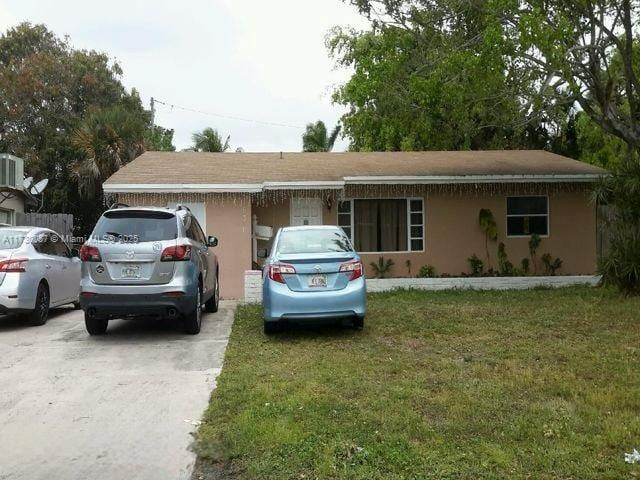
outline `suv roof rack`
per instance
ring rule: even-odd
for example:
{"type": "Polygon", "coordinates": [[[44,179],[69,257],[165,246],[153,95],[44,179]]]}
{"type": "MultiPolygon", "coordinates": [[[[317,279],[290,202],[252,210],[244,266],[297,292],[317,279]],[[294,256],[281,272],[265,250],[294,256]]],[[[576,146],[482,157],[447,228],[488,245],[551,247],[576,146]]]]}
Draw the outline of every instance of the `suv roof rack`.
{"type": "Polygon", "coordinates": [[[191,210],[186,206],[181,204],[177,204],[176,206],[176,210],[187,210],[185,211],[191,212],[191,210]]]}
{"type": "Polygon", "coordinates": [[[116,202],[110,206],[110,210],[111,209],[128,208],[129,206],[128,204],[117,202],[116,202]]]}

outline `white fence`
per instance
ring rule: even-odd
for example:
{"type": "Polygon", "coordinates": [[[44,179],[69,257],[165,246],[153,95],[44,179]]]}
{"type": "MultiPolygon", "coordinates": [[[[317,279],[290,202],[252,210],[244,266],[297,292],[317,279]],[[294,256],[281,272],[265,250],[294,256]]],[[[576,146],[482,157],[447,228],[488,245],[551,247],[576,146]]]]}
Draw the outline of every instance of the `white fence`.
{"type": "MultiPolygon", "coordinates": [[[[572,276],[537,276],[515,277],[462,277],[440,278],[407,278],[367,279],[367,292],[380,292],[398,289],[439,290],[462,289],[492,290],[529,289],[537,287],[549,287],[554,288],[581,285],[596,286],[600,280],[600,276],[586,275],[576,275],[572,276]]],[[[245,303],[260,303],[262,299],[262,282],[261,271],[245,271],[245,303]]]]}

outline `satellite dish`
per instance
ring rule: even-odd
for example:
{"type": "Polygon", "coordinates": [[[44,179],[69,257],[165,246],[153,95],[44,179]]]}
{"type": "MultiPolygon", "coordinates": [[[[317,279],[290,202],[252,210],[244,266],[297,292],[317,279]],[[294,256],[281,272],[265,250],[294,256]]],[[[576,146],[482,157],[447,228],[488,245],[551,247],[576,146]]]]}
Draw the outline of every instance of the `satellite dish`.
{"type": "Polygon", "coordinates": [[[23,180],[23,186],[25,189],[29,189],[32,186],[33,182],[33,177],[29,177],[23,180]]]}
{"type": "Polygon", "coordinates": [[[41,194],[44,190],[48,184],[48,179],[43,179],[31,187],[30,192],[31,194],[36,195],[41,194]]]}

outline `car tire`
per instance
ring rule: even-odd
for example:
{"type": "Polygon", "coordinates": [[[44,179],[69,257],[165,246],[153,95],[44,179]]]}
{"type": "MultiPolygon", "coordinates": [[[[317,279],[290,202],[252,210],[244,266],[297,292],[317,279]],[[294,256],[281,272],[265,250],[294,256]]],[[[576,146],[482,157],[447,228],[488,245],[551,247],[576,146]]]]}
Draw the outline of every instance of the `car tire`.
{"type": "Polygon", "coordinates": [[[357,330],[359,330],[363,329],[364,325],[364,318],[362,317],[354,317],[353,322],[353,328],[357,330]]]}
{"type": "Polygon", "coordinates": [[[205,311],[210,313],[214,313],[218,311],[219,305],[219,277],[220,276],[216,275],[216,279],[213,296],[205,303],[205,311]]]}
{"type": "Polygon", "coordinates": [[[101,335],[105,334],[107,329],[108,323],[108,319],[104,318],[99,318],[91,317],[85,312],[85,326],[88,333],[93,336],[96,335],[101,335]]]}
{"type": "Polygon", "coordinates": [[[81,309],[81,306],[79,302],[73,302],[73,304],[72,304],[74,308],[74,310],[78,310],[81,309]]]}
{"type": "Polygon", "coordinates": [[[183,324],[185,333],[192,335],[199,334],[201,327],[202,315],[201,292],[201,287],[198,287],[195,304],[193,311],[185,315],[183,319],[183,324]]]}
{"type": "Polygon", "coordinates": [[[277,321],[263,321],[263,323],[264,333],[268,335],[275,334],[280,332],[283,330],[281,322],[277,321]]]}
{"type": "Polygon", "coordinates": [[[28,319],[31,324],[35,326],[40,326],[45,324],[48,318],[50,302],[49,287],[43,282],[39,283],[36,295],[35,308],[28,315],[28,319]]]}

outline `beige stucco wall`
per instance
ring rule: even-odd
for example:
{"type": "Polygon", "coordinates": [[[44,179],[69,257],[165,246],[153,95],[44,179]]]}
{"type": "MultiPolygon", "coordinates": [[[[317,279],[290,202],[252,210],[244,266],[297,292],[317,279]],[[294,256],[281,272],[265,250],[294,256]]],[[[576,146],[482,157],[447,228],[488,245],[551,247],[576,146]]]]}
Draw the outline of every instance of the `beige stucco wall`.
{"type": "Polygon", "coordinates": [[[14,213],[13,218],[13,222],[15,225],[15,214],[24,212],[24,199],[19,193],[13,197],[9,198],[0,204],[0,208],[4,210],[12,210],[14,213]]]}
{"type": "MultiPolygon", "coordinates": [[[[485,257],[484,236],[478,226],[478,213],[481,208],[487,208],[492,211],[498,225],[498,241],[489,244],[492,267],[497,268],[497,243],[504,242],[509,260],[517,267],[523,258],[529,257],[528,238],[506,238],[506,194],[480,194],[466,195],[446,193],[425,193],[411,197],[423,196],[424,200],[425,216],[425,251],[408,253],[383,253],[384,258],[392,258],[395,264],[391,276],[401,277],[409,274],[405,262],[411,259],[411,275],[415,276],[422,265],[434,265],[438,274],[458,275],[469,270],[467,259],[474,253],[486,263],[485,257]]],[[[546,252],[563,260],[562,274],[590,274],[596,270],[596,209],[589,199],[588,193],[583,191],[561,192],[549,193],[549,215],[550,229],[548,237],[543,238],[537,254],[539,274],[544,270],[539,258],[546,252]]],[[[276,229],[289,224],[289,204],[287,200],[266,206],[254,206],[253,211],[257,216],[259,224],[272,226],[276,229]]],[[[336,202],[334,201],[331,210],[324,206],[323,223],[328,224],[337,224],[336,202]]],[[[367,275],[372,276],[370,262],[377,261],[380,254],[363,255],[367,275]]],[[[267,243],[261,242],[259,246],[267,246],[267,243]]]]}

